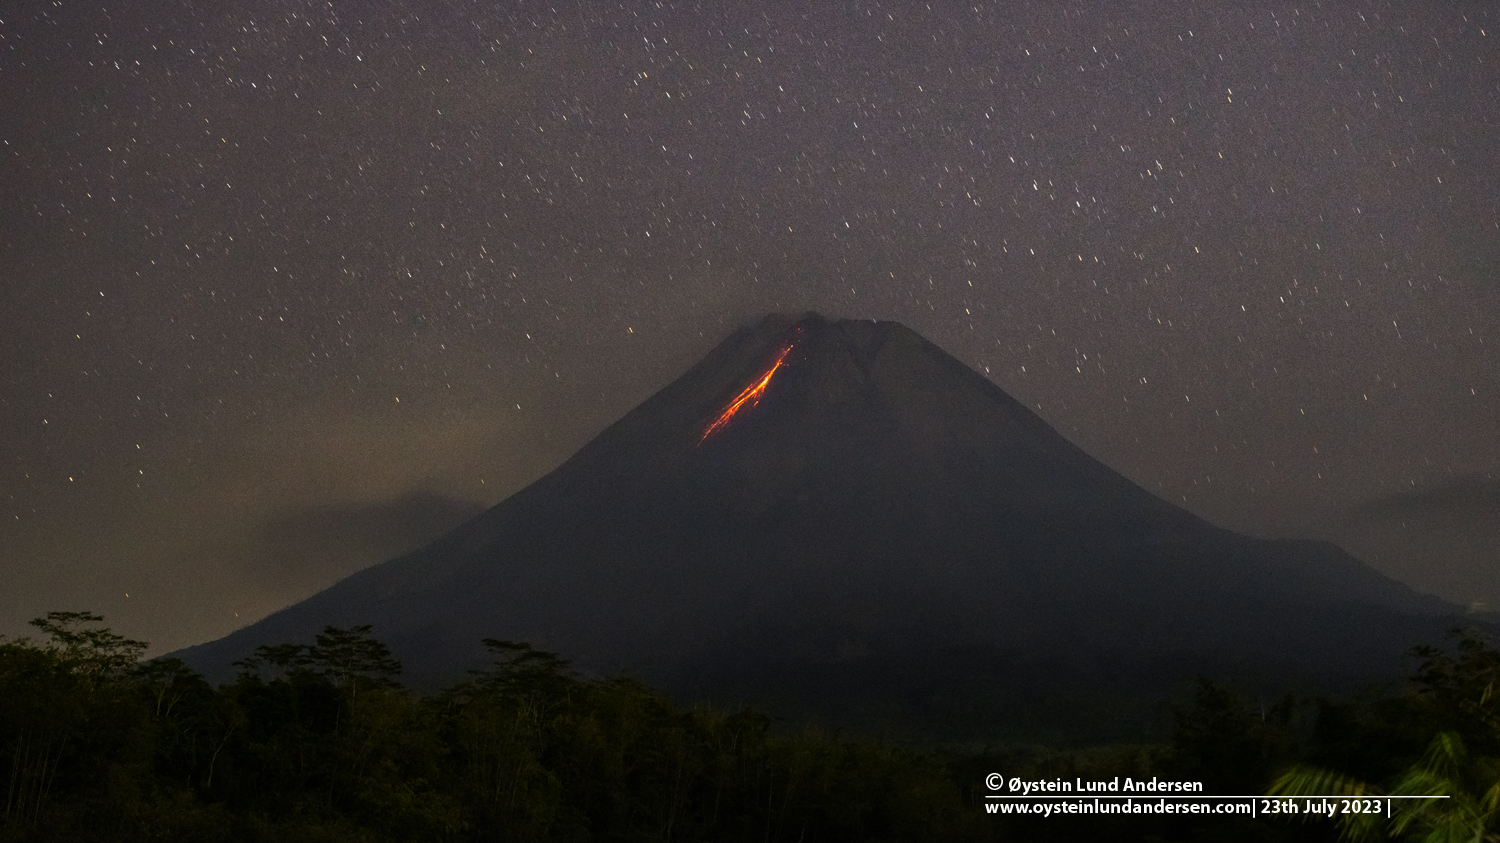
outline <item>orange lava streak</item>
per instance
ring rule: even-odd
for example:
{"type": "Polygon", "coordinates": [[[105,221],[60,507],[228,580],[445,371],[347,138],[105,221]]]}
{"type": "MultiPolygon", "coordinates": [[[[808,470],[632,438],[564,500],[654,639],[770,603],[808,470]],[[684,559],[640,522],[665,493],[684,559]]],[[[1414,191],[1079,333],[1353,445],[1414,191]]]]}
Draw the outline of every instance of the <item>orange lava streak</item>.
{"type": "Polygon", "coordinates": [[[731,418],[748,403],[751,407],[756,406],[772,378],[780,367],[791,350],[793,346],[789,344],[782,347],[778,355],[769,367],[758,379],[748,386],[731,401],[720,414],[705,430],[699,444],[728,422],[731,418]]]}

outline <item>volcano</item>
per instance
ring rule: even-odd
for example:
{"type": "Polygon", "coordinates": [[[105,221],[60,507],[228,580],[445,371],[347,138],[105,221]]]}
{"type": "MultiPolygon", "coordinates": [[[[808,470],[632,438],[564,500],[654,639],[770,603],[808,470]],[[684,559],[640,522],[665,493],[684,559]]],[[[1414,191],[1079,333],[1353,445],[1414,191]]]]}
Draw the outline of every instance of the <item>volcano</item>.
{"type": "Polygon", "coordinates": [[[685,698],[723,703],[751,702],[790,715],[945,737],[1064,734],[1093,739],[1136,734],[1149,727],[1154,705],[1189,673],[1205,673],[1272,685],[1338,685],[1396,676],[1406,647],[1439,638],[1459,610],[1385,577],[1328,543],[1250,538],[1215,526],[1154,496],[1080,450],[991,382],[899,323],[773,316],[733,333],[696,366],[607,429],[551,473],[426,547],[363,571],[231,635],[177,654],[213,676],[261,644],[308,640],[325,626],[369,624],[405,664],[408,683],[433,687],[487,662],[481,638],[522,639],[602,676],[625,670],[685,698]]]}

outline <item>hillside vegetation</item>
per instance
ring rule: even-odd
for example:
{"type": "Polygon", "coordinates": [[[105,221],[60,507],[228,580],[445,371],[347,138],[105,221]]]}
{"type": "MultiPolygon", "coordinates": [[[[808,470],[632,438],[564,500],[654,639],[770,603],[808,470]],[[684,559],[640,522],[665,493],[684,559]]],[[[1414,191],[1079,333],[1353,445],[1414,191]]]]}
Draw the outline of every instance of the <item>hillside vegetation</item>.
{"type": "Polygon", "coordinates": [[[1030,778],[1132,776],[1200,780],[1208,793],[1299,792],[1297,788],[1448,788],[1457,798],[1444,803],[1410,803],[1401,823],[1339,829],[1355,836],[1460,831],[1470,840],[1495,831],[1496,759],[1500,759],[1500,654],[1473,633],[1459,634],[1456,650],[1422,649],[1411,686],[1400,694],[1352,702],[1282,700],[1263,706],[1203,679],[1175,710],[1173,739],[1159,746],[1109,747],[1062,753],[1033,749],[959,750],[909,747],[773,722],[759,712],[686,708],[634,680],[580,678],[560,658],[522,643],[487,640],[495,664],[467,681],[423,697],[400,687],[400,666],[367,627],[328,628],[312,642],[262,647],[239,665],[238,679],[216,688],[174,658],[138,662],[146,646],[105,629],[96,614],[55,612],[33,622],[42,638],[0,641],[0,840],[394,841],[587,840],[889,840],[1328,839],[1335,827],[1316,822],[1096,817],[1064,821],[985,815],[983,777],[994,770],[1030,778]]]}

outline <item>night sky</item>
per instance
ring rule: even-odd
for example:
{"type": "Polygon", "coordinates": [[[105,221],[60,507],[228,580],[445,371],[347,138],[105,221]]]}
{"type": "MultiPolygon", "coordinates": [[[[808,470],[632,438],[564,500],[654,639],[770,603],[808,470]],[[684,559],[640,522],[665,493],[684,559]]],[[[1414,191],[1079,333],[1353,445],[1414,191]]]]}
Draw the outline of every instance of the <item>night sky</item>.
{"type": "Polygon", "coordinates": [[[986,375],[1090,453],[1166,499],[1241,532],[1331,538],[1384,571],[1462,604],[1500,601],[1500,9],[1491,3],[883,3],[135,2],[0,0],[0,635],[22,634],[27,619],[54,609],[91,609],[159,652],[221,635],[420,542],[532,481],[683,371],[734,328],[771,311],[900,320],[986,375]]]}

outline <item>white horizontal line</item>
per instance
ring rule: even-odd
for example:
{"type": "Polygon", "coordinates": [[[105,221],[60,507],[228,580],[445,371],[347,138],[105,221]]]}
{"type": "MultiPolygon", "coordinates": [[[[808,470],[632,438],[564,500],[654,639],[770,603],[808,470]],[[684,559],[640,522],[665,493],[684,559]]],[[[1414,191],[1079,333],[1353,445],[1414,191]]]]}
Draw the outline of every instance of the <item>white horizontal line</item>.
{"type": "Polygon", "coordinates": [[[1386,799],[1441,799],[1452,798],[1447,795],[1374,795],[1368,794],[1356,796],[1348,795],[1221,795],[1199,794],[1168,794],[1146,793],[1122,795],[1075,792],[1076,793],[1037,795],[986,795],[985,799],[1077,799],[1084,798],[1107,799],[1132,799],[1145,798],[1168,799],[1253,799],[1268,800],[1293,799],[1328,799],[1332,800],[1361,799],[1381,800],[1386,799]]]}

